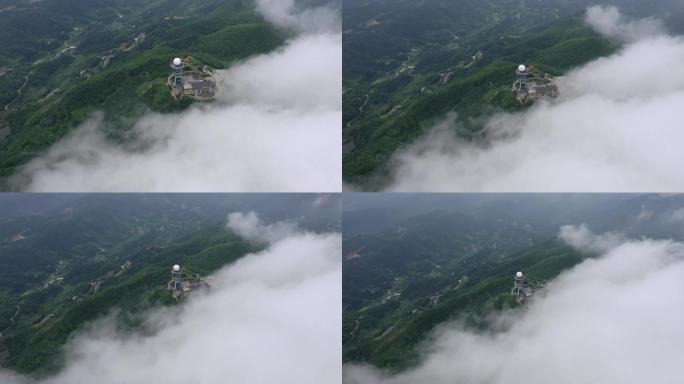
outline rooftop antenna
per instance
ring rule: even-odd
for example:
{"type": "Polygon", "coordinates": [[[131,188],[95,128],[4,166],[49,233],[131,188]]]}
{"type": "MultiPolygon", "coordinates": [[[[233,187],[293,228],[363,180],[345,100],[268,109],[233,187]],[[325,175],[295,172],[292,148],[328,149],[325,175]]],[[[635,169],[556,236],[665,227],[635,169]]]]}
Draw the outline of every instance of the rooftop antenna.
{"type": "Polygon", "coordinates": [[[173,70],[173,84],[172,84],[174,88],[179,88],[181,87],[183,83],[182,74],[182,62],[180,58],[174,58],[172,63],[171,66],[173,70]]]}
{"type": "Polygon", "coordinates": [[[518,77],[517,88],[517,92],[519,93],[523,93],[527,91],[527,80],[529,73],[528,69],[524,64],[520,64],[517,68],[516,73],[518,77]]]}

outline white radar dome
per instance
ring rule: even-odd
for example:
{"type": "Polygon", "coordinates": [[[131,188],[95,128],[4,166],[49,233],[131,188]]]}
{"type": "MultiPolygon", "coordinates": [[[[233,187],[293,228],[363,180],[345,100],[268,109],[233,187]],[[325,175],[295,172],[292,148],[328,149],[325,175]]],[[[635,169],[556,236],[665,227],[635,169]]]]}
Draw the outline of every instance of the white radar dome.
{"type": "Polygon", "coordinates": [[[181,60],[180,58],[176,58],[173,60],[173,64],[175,65],[179,65],[181,64],[181,60]]]}
{"type": "Polygon", "coordinates": [[[520,66],[519,64],[518,71],[522,72],[526,71],[526,66],[522,64],[520,66]]]}
{"type": "Polygon", "coordinates": [[[517,278],[521,278],[523,277],[523,273],[521,272],[517,272],[516,275],[517,278]]]}
{"type": "Polygon", "coordinates": [[[178,272],[180,270],[180,266],[178,265],[174,265],[173,268],[174,271],[178,272]]]}

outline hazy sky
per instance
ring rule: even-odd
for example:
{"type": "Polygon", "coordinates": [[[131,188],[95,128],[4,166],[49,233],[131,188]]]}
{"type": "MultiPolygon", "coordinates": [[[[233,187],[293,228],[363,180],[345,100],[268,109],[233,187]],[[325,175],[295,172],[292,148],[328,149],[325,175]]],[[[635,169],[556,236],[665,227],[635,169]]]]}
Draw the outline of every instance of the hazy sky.
{"type": "Polygon", "coordinates": [[[56,144],[44,155],[28,163],[10,182],[14,188],[35,191],[215,191],[227,192],[336,191],[341,190],[341,33],[339,11],[325,6],[294,12],[294,0],[258,0],[258,8],[265,17],[280,28],[293,31],[296,36],[274,52],[250,58],[224,71],[218,71],[219,92],[217,101],[208,105],[197,105],[182,113],[167,115],[148,113],[133,125],[133,133],[139,136],[135,143],[136,149],[111,142],[102,132],[101,115],[95,115],[56,144]],[[149,145],[147,149],[139,150],[141,141],[149,145]]]}
{"type": "Polygon", "coordinates": [[[684,157],[680,143],[684,141],[684,132],[681,128],[684,95],[684,42],[681,38],[667,35],[657,19],[625,20],[615,7],[594,7],[587,10],[586,23],[610,39],[622,41],[625,45],[614,55],[593,61],[568,73],[558,80],[560,95],[558,99],[538,103],[528,110],[518,113],[503,113],[492,116],[485,125],[489,138],[487,145],[476,145],[457,138],[453,134],[456,123],[455,115],[448,115],[425,136],[394,156],[392,163],[393,182],[387,188],[392,191],[582,191],[678,191],[684,188],[684,173],[679,169],[684,157]]]}

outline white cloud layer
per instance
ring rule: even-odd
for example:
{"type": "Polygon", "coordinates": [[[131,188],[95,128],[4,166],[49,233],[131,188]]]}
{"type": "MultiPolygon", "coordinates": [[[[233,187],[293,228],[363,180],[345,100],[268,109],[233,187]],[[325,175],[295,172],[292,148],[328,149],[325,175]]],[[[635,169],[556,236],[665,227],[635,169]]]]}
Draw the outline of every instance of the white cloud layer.
{"type": "Polygon", "coordinates": [[[251,58],[218,74],[219,88],[218,100],[210,105],[196,106],[185,112],[173,115],[148,114],[133,125],[133,134],[148,145],[144,150],[114,143],[102,132],[101,118],[94,117],[52,147],[46,154],[31,161],[10,181],[13,188],[31,191],[221,191],[242,192],[341,191],[341,35],[337,13],[326,7],[298,11],[295,15],[291,2],[263,0],[259,2],[266,17],[279,25],[297,27],[298,35],[277,51],[251,58]],[[305,16],[313,13],[318,16],[315,24],[305,16]]]}
{"type": "Polygon", "coordinates": [[[625,242],[626,238],[623,234],[615,232],[610,232],[599,235],[593,234],[585,223],[579,226],[571,225],[565,225],[560,228],[559,238],[567,244],[575,248],[586,252],[599,253],[603,253],[612,249],[625,242]]]}
{"type": "Polygon", "coordinates": [[[684,222],[684,208],[680,208],[668,214],[666,214],[665,221],[668,223],[679,223],[684,222]]]}
{"type": "MultiPolygon", "coordinates": [[[[445,384],[461,383],[478,384],[503,384],[522,380],[529,384],[624,383],[647,383],[674,384],[681,381],[681,352],[684,348],[684,329],[680,326],[684,314],[684,244],[670,241],[645,240],[626,240],[608,247],[599,259],[587,259],[551,282],[543,294],[535,296],[522,310],[502,315],[497,319],[503,330],[496,332],[473,331],[455,323],[441,327],[427,345],[424,360],[419,366],[396,375],[390,375],[369,367],[349,365],[344,368],[344,383],[349,384],[411,384],[422,383],[445,384]]],[[[570,244],[594,244],[599,237],[581,229],[570,244]]]]}
{"type": "MultiPolygon", "coordinates": [[[[146,315],[146,326],[156,332],[149,336],[124,334],[117,331],[110,320],[96,322],[90,331],[78,336],[67,348],[67,366],[61,373],[34,384],[116,384],[181,383],[306,384],[341,383],[341,236],[337,233],[320,234],[304,233],[292,228],[288,235],[272,243],[265,251],[245,257],[215,273],[211,281],[212,289],[207,295],[193,297],[179,308],[156,311],[146,315]]],[[[0,373],[0,383],[22,383],[29,380],[7,373],[0,373]]]]}
{"type": "Polygon", "coordinates": [[[664,34],[665,28],[661,21],[651,18],[629,21],[625,19],[616,6],[592,6],[587,9],[586,22],[602,35],[624,41],[635,41],[643,38],[656,36],[664,34]]]}
{"type": "Polygon", "coordinates": [[[270,242],[277,241],[290,235],[296,226],[296,223],[292,222],[283,221],[271,224],[267,224],[263,223],[255,212],[241,213],[243,212],[235,212],[228,215],[228,219],[227,228],[244,238],[248,240],[270,242]]]}
{"type": "Polygon", "coordinates": [[[341,21],[337,14],[338,10],[331,5],[315,7],[315,8],[296,9],[295,0],[256,0],[257,7],[267,20],[280,27],[289,28],[301,31],[315,32],[326,31],[338,31],[341,27],[341,21]]]}
{"type": "Polygon", "coordinates": [[[486,144],[472,144],[454,136],[455,116],[449,116],[424,137],[396,154],[392,162],[393,180],[387,189],[391,191],[564,191],[680,191],[684,186],[684,175],[679,168],[684,159],[680,144],[684,139],[682,127],[684,98],[684,40],[660,33],[659,24],[651,19],[625,23],[616,8],[589,8],[586,20],[600,32],[629,42],[617,53],[609,57],[598,59],[570,72],[558,80],[561,95],[557,100],[541,102],[524,112],[512,114],[498,114],[487,120],[486,129],[490,138],[486,144]]]}

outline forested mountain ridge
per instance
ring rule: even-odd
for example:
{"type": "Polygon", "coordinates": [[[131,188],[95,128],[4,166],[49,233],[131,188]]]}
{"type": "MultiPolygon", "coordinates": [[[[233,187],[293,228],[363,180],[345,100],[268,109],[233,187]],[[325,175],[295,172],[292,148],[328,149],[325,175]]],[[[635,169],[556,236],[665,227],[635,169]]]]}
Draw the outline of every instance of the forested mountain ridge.
{"type": "Polygon", "coordinates": [[[595,233],[618,233],[631,238],[684,239],[680,220],[684,198],[672,195],[556,195],[400,194],[380,197],[357,194],[346,200],[344,215],[343,270],[343,361],[368,364],[391,371],[401,371],[418,363],[421,357],[421,347],[438,326],[461,320],[468,328],[485,331],[491,326],[489,319],[495,314],[520,307],[512,295],[513,277],[517,271],[523,271],[531,283],[541,288],[560,274],[594,254],[573,248],[558,237],[563,225],[584,225],[595,233]]]}
{"type": "Polygon", "coordinates": [[[13,202],[20,210],[0,217],[0,294],[0,366],[36,376],[53,373],[63,366],[62,350],[66,342],[91,322],[109,314],[114,314],[118,327],[143,332],[140,315],[146,310],[180,303],[172,295],[167,285],[171,279],[171,266],[179,263],[186,275],[205,277],[248,254],[260,251],[268,245],[263,241],[243,238],[226,227],[227,214],[234,212],[256,212],[265,223],[287,220],[308,231],[323,232],[339,229],[338,200],[332,196],[322,205],[308,195],[290,195],[278,199],[259,195],[129,195],[28,195],[20,194],[0,197],[0,207],[13,202]]]}
{"type": "Polygon", "coordinates": [[[0,37],[5,43],[0,49],[0,178],[7,178],[21,165],[39,154],[97,111],[101,113],[111,136],[126,141],[125,132],[130,122],[148,110],[166,113],[182,110],[192,103],[192,98],[174,99],[166,82],[172,57],[191,56],[195,64],[206,64],[213,68],[220,69],[248,56],[271,51],[282,44],[288,33],[271,25],[257,12],[255,3],[245,0],[158,0],[141,2],[137,0],[82,0],[78,1],[48,0],[38,2],[15,0],[0,8],[0,37]]]}
{"type": "MultiPolygon", "coordinates": [[[[388,181],[393,154],[416,140],[452,112],[456,115],[456,134],[466,141],[486,140],[482,128],[489,117],[500,112],[516,112],[527,108],[532,103],[519,103],[511,89],[516,78],[515,69],[520,63],[531,64],[539,71],[548,75],[559,76],[592,60],[609,55],[620,48],[619,42],[607,39],[594,31],[584,22],[586,9],[596,2],[559,0],[549,1],[450,1],[432,0],[419,2],[399,1],[353,1],[345,2],[343,10],[344,27],[343,128],[344,158],[344,180],[364,190],[382,189],[388,181]]],[[[684,8],[681,3],[669,0],[652,4],[629,0],[610,2],[629,18],[653,17],[662,20],[671,33],[681,33],[684,8]]]]}

